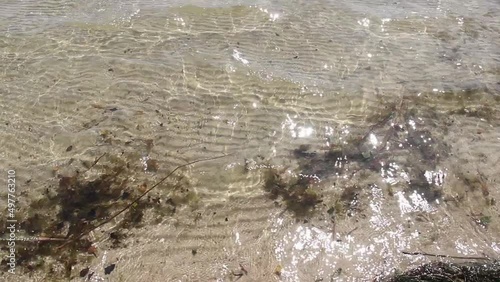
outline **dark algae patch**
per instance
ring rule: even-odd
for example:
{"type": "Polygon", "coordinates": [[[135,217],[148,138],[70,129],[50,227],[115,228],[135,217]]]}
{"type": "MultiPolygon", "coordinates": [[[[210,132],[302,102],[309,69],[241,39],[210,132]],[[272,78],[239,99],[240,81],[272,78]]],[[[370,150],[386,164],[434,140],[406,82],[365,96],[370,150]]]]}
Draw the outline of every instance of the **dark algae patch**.
{"type": "Polygon", "coordinates": [[[473,106],[465,107],[465,106],[458,109],[450,111],[450,114],[457,115],[463,115],[467,117],[474,117],[483,119],[488,120],[492,120],[495,116],[495,110],[492,108],[488,106],[483,106],[471,107],[473,106]]]}
{"type": "MultiPolygon", "coordinates": [[[[309,144],[303,144],[290,152],[297,162],[298,167],[293,173],[298,176],[286,182],[276,169],[269,170],[266,174],[265,189],[272,199],[282,198],[288,209],[304,214],[304,211],[310,211],[318,203],[322,202],[323,197],[315,185],[319,180],[341,177],[352,179],[356,174],[369,176],[375,174],[399,174],[394,167],[402,167],[410,179],[399,186],[410,192],[416,192],[430,203],[443,196],[441,188],[438,184],[430,182],[425,174],[429,171],[435,171],[441,160],[449,155],[449,147],[442,141],[433,135],[428,127],[435,125],[435,112],[429,109],[423,114],[410,106],[412,101],[403,99],[386,105],[383,111],[366,117],[367,125],[363,127],[351,129],[352,133],[341,140],[331,143],[329,149],[315,152],[309,144]],[[419,116],[424,116],[426,121],[419,116]]],[[[336,201],[336,212],[343,211],[347,213],[353,213],[353,204],[362,189],[353,184],[342,188],[342,195],[336,201]]]]}
{"type": "MultiPolygon", "coordinates": [[[[140,164],[134,164],[123,157],[117,157],[105,154],[88,165],[85,171],[76,170],[72,173],[61,174],[57,175],[57,186],[51,194],[48,188],[45,197],[31,203],[26,218],[19,220],[21,229],[25,231],[30,240],[16,242],[16,265],[20,271],[26,272],[39,271],[46,273],[48,281],[66,281],[74,277],[90,275],[87,269],[77,270],[73,267],[78,263],[87,263],[99,256],[99,251],[94,242],[108,236],[112,248],[124,247],[128,230],[145,225],[144,214],[148,209],[159,218],[175,213],[176,206],[190,205],[197,200],[196,194],[191,192],[186,181],[179,181],[169,189],[172,197],[163,202],[158,196],[147,195],[151,190],[159,185],[180,168],[198,162],[193,162],[177,167],[154,185],[139,184],[132,179],[140,173],[145,174],[140,164]],[[117,222],[112,230],[102,229],[105,233],[101,236],[90,236],[91,232],[112,220],[117,222]]],[[[105,274],[111,274],[115,267],[115,263],[104,268],[105,274]]],[[[2,262],[2,267],[6,266],[5,258],[2,262]]]]}
{"type": "Polygon", "coordinates": [[[318,203],[322,202],[321,196],[312,186],[309,179],[301,177],[288,182],[284,181],[277,170],[270,168],[265,171],[265,178],[264,189],[268,192],[271,199],[275,200],[281,198],[285,204],[287,209],[293,212],[297,216],[304,216],[309,214],[318,203]]]}
{"type": "Polygon", "coordinates": [[[467,282],[496,282],[500,281],[500,261],[492,261],[485,263],[474,262],[458,263],[452,263],[436,262],[425,264],[402,273],[397,273],[389,278],[380,280],[386,282],[467,282]]]}
{"type": "MultiPolygon", "coordinates": [[[[357,221],[363,218],[363,200],[369,193],[369,188],[378,186],[377,180],[383,179],[388,190],[382,196],[388,201],[394,200],[395,191],[404,193],[399,196],[407,197],[416,193],[431,205],[450,196],[443,191],[444,176],[440,175],[442,161],[452,155],[451,147],[445,142],[447,132],[445,119],[440,115],[462,115],[468,118],[490,119],[497,113],[487,106],[471,107],[457,107],[457,110],[439,112],[432,107],[412,107],[413,100],[402,100],[386,107],[386,111],[366,117],[367,125],[349,128],[350,135],[328,139],[330,147],[319,150],[308,144],[302,144],[289,152],[294,159],[293,168],[287,167],[285,172],[267,164],[264,173],[264,189],[273,201],[298,217],[310,216],[304,223],[310,220],[314,211],[318,212],[320,220],[330,217],[335,225],[335,220],[345,216],[351,217],[357,214],[362,215],[353,219],[357,221]],[[393,184],[385,179],[388,174],[391,180],[404,175],[393,184]],[[331,180],[325,185],[321,184],[322,180],[331,180]],[[331,141],[341,139],[342,142],[331,141]]],[[[460,257],[464,263],[435,262],[422,265],[404,272],[397,272],[389,277],[379,277],[373,281],[395,282],[468,281],[491,281],[500,282],[500,262],[486,258],[460,257]]],[[[457,173],[457,177],[467,187],[466,191],[483,198],[488,206],[495,206],[496,202],[491,196],[486,177],[479,171],[466,174],[457,173]]],[[[485,230],[489,228],[496,218],[489,213],[481,214],[471,215],[474,222],[485,230]]],[[[445,255],[435,257],[452,258],[445,255]]]]}
{"type": "MultiPolygon", "coordinates": [[[[33,211],[28,217],[21,221],[21,227],[31,237],[36,240],[24,242],[20,241],[17,256],[17,266],[30,271],[37,269],[44,270],[53,279],[71,278],[71,270],[81,257],[96,256],[97,250],[88,234],[92,230],[119,209],[124,207],[128,202],[121,197],[126,193],[137,196],[136,192],[129,185],[129,178],[133,173],[130,168],[130,164],[123,160],[116,158],[108,165],[99,165],[97,159],[91,166],[89,170],[84,172],[77,171],[70,174],[58,174],[58,184],[55,194],[34,202],[30,206],[33,211]],[[100,171],[94,178],[88,175],[98,166],[100,171]],[[33,212],[42,209],[50,209],[50,212],[33,212]]],[[[138,211],[130,209],[126,214],[122,224],[136,224],[128,222],[138,218],[128,214],[138,211]]],[[[144,209],[145,205],[140,201],[139,207],[144,209]]],[[[87,271],[83,270],[80,275],[87,271]]]]}

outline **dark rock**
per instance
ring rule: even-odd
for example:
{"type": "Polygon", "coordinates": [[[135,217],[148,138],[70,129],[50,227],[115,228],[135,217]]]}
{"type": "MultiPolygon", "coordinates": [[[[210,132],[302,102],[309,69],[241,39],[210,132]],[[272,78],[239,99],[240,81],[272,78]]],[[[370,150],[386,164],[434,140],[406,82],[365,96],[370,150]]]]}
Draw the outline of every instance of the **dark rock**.
{"type": "Polygon", "coordinates": [[[112,264],[104,268],[104,271],[105,275],[109,275],[115,268],[116,265],[114,264],[112,264]]]}

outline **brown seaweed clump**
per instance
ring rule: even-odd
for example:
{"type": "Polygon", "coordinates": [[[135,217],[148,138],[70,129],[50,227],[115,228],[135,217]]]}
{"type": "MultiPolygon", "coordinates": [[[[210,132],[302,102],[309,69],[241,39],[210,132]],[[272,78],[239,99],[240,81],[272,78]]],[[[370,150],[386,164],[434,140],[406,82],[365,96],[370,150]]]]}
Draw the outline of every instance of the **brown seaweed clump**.
{"type": "Polygon", "coordinates": [[[381,281],[392,282],[440,282],[496,282],[500,281],[500,261],[494,261],[492,262],[484,263],[470,262],[457,264],[453,263],[435,262],[422,265],[418,267],[399,274],[396,274],[389,278],[381,281]]]}
{"type": "Polygon", "coordinates": [[[450,111],[450,114],[457,115],[462,115],[468,117],[473,117],[487,120],[488,121],[492,120],[495,116],[495,110],[490,107],[486,106],[471,107],[467,107],[463,107],[455,110],[450,111]]]}
{"type": "Polygon", "coordinates": [[[293,212],[297,216],[304,216],[309,214],[317,204],[322,202],[321,195],[312,187],[310,178],[299,176],[298,178],[286,183],[276,169],[267,169],[264,176],[265,178],[264,189],[268,192],[271,199],[275,200],[280,197],[283,199],[287,209],[293,212]]]}
{"type": "MultiPolygon", "coordinates": [[[[146,209],[154,208],[160,212],[168,211],[175,213],[175,201],[160,201],[159,197],[148,196],[138,199],[148,188],[147,183],[137,184],[132,182],[130,178],[142,170],[140,165],[133,166],[122,158],[110,158],[109,164],[103,165],[97,165],[98,159],[84,172],[77,172],[67,175],[57,175],[58,185],[54,191],[47,190],[43,198],[30,203],[29,212],[25,219],[20,219],[20,229],[25,231],[24,235],[28,240],[16,242],[17,247],[16,265],[25,272],[40,271],[47,274],[51,281],[66,280],[72,277],[73,266],[80,262],[85,262],[96,257],[97,250],[92,242],[97,239],[89,235],[92,231],[113,219],[117,214],[121,214],[119,221],[115,228],[109,235],[113,247],[123,246],[122,240],[126,238],[128,229],[141,226],[146,209]],[[89,176],[92,170],[97,170],[93,177],[89,176]]],[[[2,265],[6,265],[3,260],[2,265]]]]}
{"type": "Polygon", "coordinates": [[[48,188],[45,197],[31,203],[28,216],[21,220],[20,229],[25,231],[24,235],[30,240],[18,241],[16,264],[22,269],[29,271],[39,270],[47,273],[50,278],[55,281],[64,277],[70,278],[72,269],[82,257],[90,258],[96,255],[96,250],[91,239],[87,234],[100,223],[106,220],[112,213],[126,204],[126,200],[132,192],[127,186],[130,173],[127,162],[115,161],[112,165],[99,167],[104,171],[91,179],[85,176],[87,172],[77,172],[70,175],[58,175],[58,187],[51,193],[48,188]]]}

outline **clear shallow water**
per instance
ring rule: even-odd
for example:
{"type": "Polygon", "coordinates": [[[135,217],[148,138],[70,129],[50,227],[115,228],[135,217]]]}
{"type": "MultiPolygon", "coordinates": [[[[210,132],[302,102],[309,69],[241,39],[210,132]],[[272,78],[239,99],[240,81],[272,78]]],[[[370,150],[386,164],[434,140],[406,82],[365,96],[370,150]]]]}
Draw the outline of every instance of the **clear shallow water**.
{"type": "MultiPolygon", "coordinates": [[[[116,280],[186,281],[229,280],[241,262],[249,272],[246,281],[309,281],[321,278],[342,281],[368,281],[404,267],[427,261],[426,257],[402,255],[401,250],[423,251],[448,254],[499,256],[498,207],[484,203],[498,198],[497,175],[499,130],[498,123],[500,5],[492,1],[476,1],[465,4],[448,1],[423,1],[414,3],[350,1],[217,2],[195,1],[105,2],[3,1],[0,16],[0,41],[2,129],[1,134],[3,167],[17,167],[20,181],[31,179],[20,205],[28,212],[30,203],[58,180],[51,173],[54,167],[66,167],[71,159],[91,160],[105,152],[118,155],[123,151],[133,163],[152,157],[161,164],[158,173],[136,171],[135,182],[158,180],[175,165],[191,160],[227,153],[232,156],[212,163],[198,164],[185,173],[201,201],[195,208],[184,208],[156,224],[148,217],[144,228],[131,230],[128,247],[113,249],[106,240],[99,240],[100,258],[88,263],[97,270],[102,264],[117,261],[116,280]],[[312,188],[324,197],[313,216],[298,221],[279,199],[277,204],[265,193],[263,171],[273,166],[284,179],[312,176],[312,188]],[[356,211],[350,216],[339,216],[333,225],[328,211],[346,189],[358,185],[356,211]],[[343,160],[328,159],[324,153],[342,147],[343,160]],[[486,197],[475,181],[482,173],[490,192],[486,197]],[[476,223],[483,215],[493,218],[487,229],[476,223]],[[292,153],[302,145],[309,145],[306,155],[292,153]],[[350,151],[371,160],[355,160],[350,151]],[[274,274],[281,267],[281,276],[274,274]]],[[[170,197],[168,186],[155,192],[160,197],[170,197]]],[[[76,274],[86,264],[82,262],[74,270],[76,274]]]]}

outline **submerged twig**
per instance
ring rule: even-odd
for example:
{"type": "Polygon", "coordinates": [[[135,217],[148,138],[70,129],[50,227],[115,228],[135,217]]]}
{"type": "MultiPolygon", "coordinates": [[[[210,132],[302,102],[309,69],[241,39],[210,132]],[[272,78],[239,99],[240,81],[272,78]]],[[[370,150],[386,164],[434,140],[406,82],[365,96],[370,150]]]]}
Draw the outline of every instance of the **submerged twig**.
{"type": "Polygon", "coordinates": [[[106,152],[104,153],[93,162],[93,164],[86,170],[88,171],[94,167],[100,160],[100,159],[106,155],[106,152]]]}
{"type": "Polygon", "coordinates": [[[487,183],[487,179],[485,175],[478,169],[477,170],[479,176],[478,178],[480,186],[483,196],[487,197],[489,195],[489,191],[487,183]]]}
{"type": "MultiPolygon", "coordinates": [[[[141,199],[151,191],[162,183],[168,178],[175,172],[181,168],[185,167],[201,162],[214,160],[229,156],[232,154],[225,155],[211,158],[198,160],[186,163],[187,164],[180,165],[175,168],[169,173],[148,189],[128,204],[123,208],[104,221],[88,230],[88,231],[83,232],[75,238],[68,238],[65,243],[57,248],[60,249],[67,245],[80,239],[86,235],[109,222],[121,214],[129,209],[141,199]]],[[[96,164],[102,156],[95,161],[96,164]]]]}
{"type": "Polygon", "coordinates": [[[410,255],[419,255],[435,257],[450,258],[457,259],[461,259],[480,260],[493,260],[487,257],[483,257],[465,256],[456,256],[439,254],[435,254],[423,252],[414,252],[402,251],[403,254],[410,255]]]}
{"type": "Polygon", "coordinates": [[[354,228],[347,233],[346,236],[346,237],[351,235],[352,233],[358,229],[358,227],[356,227],[354,228]]]}

